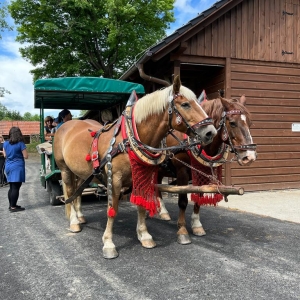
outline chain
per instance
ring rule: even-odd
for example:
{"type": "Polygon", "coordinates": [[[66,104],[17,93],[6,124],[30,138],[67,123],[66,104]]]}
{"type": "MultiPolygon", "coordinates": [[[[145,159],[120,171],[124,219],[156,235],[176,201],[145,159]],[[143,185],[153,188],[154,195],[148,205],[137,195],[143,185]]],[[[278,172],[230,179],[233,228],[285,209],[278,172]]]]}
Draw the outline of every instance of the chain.
{"type": "MultiPolygon", "coordinates": [[[[212,165],[210,165],[212,175],[208,175],[205,173],[193,167],[189,164],[188,164],[183,161],[179,159],[174,155],[171,157],[170,155],[170,158],[174,158],[176,160],[180,162],[187,167],[208,178],[211,182],[213,182],[217,185],[218,193],[221,195],[223,195],[225,202],[228,202],[227,195],[221,194],[223,193],[219,190],[219,186],[223,185],[217,178],[215,174],[214,173],[212,165]]],[[[228,162],[230,162],[229,160],[228,162]]]]}
{"type": "Polygon", "coordinates": [[[179,159],[172,153],[170,155],[171,160],[173,158],[181,163],[187,167],[208,178],[211,182],[214,182],[218,185],[222,185],[222,184],[217,178],[214,174],[212,166],[211,169],[212,175],[208,175],[205,173],[195,168],[189,164],[179,159]]]}
{"type": "Polygon", "coordinates": [[[112,161],[112,157],[111,153],[115,142],[116,140],[115,136],[116,132],[116,128],[114,134],[114,135],[110,142],[110,144],[109,148],[107,152],[106,158],[107,162],[107,189],[108,203],[111,208],[112,206],[112,161]]]}

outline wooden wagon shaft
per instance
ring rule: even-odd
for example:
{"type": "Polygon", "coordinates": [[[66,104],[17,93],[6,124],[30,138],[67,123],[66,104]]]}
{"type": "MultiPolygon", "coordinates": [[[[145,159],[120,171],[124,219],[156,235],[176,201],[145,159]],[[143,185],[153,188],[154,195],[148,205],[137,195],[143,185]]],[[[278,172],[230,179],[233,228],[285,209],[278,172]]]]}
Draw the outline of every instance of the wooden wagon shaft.
{"type": "Polygon", "coordinates": [[[225,195],[242,195],[244,194],[244,190],[242,187],[226,186],[209,185],[197,186],[190,185],[180,186],[175,186],[163,184],[156,184],[156,188],[157,188],[162,192],[175,193],[179,194],[194,193],[218,193],[218,192],[225,195]]]}

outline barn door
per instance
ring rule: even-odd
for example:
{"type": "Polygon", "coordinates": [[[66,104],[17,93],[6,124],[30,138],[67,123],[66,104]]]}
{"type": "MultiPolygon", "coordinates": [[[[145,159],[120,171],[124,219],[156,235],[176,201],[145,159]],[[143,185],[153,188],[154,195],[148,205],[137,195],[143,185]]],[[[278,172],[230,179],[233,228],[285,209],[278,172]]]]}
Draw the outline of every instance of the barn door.
{"type": "Polygon", "coordinates": [[[280,51],[281,57],[280,61],[287,62],[300,62],[300,50],[298,50],[300,44],[299,41],[300,24],[299,17],[300,16],[299,9],[299,0],[287,0],[285,1],[280,1],[282,10],[280,10],[281,18],[280,22],[281,24],[281,32],[280,37],[282,50],[280,51]]]}

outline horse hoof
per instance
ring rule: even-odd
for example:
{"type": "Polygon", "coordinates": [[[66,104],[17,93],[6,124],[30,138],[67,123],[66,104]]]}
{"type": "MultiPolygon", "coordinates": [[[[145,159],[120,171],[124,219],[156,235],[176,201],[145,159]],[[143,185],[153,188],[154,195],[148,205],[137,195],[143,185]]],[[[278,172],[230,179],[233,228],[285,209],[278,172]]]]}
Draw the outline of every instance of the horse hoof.
{"type": "Polygon", "coordinates": [[[156,243],[152,240],[143,240],[145,241],[141,241],[142,246],[145,248],[151,249],[152,248],[156,247],[156,243]]]}
{"type": "Polygon", "coordinates": [[[182,245],[190,244],[191,243],[191,239],[190,239],[189,235],[184,234],[180,234],[179,236],[178,234],[177,242],[182,245]]]}
{"type": "Polygon", "coordinates": [[[77,233],[81,231],[81,228],[79,224],[71,224],[69,230],[74,233],[77,233]]]}
{"type": "Polygon", "coordinates": [[[82,224],[86,224],[87,222],[85,218],[86,217],[78,217],[78,219],[81,225],[82,224]]]}
{"type": "Polygon", "coordinates": [[[205,236],[206,234],[206,233],[202,226],[200,227],[193,228],[193,234],[197,236],[205,236]]]}
{"type": "Polygon", "coordinates": [[[106,259],[113,259],[118,257],[118,253],[115,248],[103,248],[103,257],[106,259]]]}
{"type": "Polygon", "coordinates": [[[160,214],[160,219],[166,221],[170,221],[171,219],[170,215],[167,213],[164,213],[160,214]]]}

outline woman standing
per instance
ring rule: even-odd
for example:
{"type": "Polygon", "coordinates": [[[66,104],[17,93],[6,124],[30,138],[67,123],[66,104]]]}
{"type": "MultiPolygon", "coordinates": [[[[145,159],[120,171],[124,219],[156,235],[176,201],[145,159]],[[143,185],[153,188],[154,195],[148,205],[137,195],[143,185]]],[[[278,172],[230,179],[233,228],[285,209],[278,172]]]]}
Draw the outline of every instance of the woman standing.
{"type": "Polygon", "coordinates": [[[4,139],[2,135],[0,135],[0,187],[1,187],[7,184],[7,182],[6,177],[4,172],[5,166],[5,160],[3,148],[4,143],[4,139]]]}
{"type": "Polygon", "coordinates": [[[25,208],[17,205],[17,203],[19,196],[19,191],[22,184],[25,180],[25,163],[24,159],[28,159],[28,154],[21,130],[17,127],[12,127],[9,132],[9,140],[4,142],[4,155],[6,158],[5,166],[5,170],[10,187],[8,193],[9,204],[9,208],[11,212],[16,212],[25,210],[25,208]]]}

